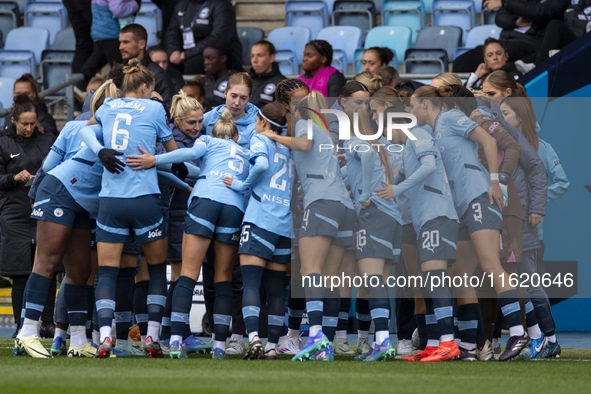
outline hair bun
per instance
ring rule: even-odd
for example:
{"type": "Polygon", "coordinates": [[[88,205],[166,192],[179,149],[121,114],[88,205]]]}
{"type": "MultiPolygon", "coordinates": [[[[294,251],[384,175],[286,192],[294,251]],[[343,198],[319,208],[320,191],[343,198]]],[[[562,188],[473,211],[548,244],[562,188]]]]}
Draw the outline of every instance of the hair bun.
{"type": "Polygon", "coordinates": [[[219,120],[223,122],[232,122],[233,120],[232,114],[230,110],[227,108],[223,108],[221,112],[219,120]]]}

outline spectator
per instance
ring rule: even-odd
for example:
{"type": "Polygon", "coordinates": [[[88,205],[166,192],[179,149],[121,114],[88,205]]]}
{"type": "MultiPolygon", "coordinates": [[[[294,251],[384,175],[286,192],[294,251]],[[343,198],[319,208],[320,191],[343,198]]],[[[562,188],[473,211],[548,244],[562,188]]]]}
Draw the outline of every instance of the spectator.
{"type": "Polygon", "coordinates": [[[363,71],[357,75],[352,79],[359,82],[366,86],[371,96],[376,91],[383,86],[381,77],[376,73],[368,71],[363,71]]]}
{"type": "Polygon", "coordinates": [[[203,107],[205,100],[205,82],[203,78],[199,77],[195,77],[194,79],[187,82],[185,84],[182,88],[183,92],[188,96],[197,99],[203,107]]]}
{"type": "Polygon", "coordinates": [[[72,73],[80,73],[83,65],[93,52],[93,40],[91,36],[92,15],[91,6],[91,0],[64,0],[63,3],[67,11],[68,17],[69,20],[75,35],[76,47],[74,58],[72,61],[72,73]]]}
{"type": "MultiPolygon", "coordinates": [[[[522,59],[532,59],[527,61],[533,61],[542,41],[546,27],[551,20],[556,19],[562,20],[564,12],[571,0],[485,0],[483,4],[489,11],[497,10],[494,23],[502,29],[500,40],[505,46],[509,59],[517,60],[522,59]]],[[[453,72],[471,72],[476,69],[481,62],[482,46],[478,46],[455,59],[453,66],[453,72]]]]}
{"type": "Polygon", "coordinates": [[[456,85],[461,86],[462,84],[461,80],[456,74],[449,72],[445,72],[439,74],[433,78],[430,85],[437,88],[441,86],[447,86],[456,85]]]}
{"type": "MultiPolygon", "coordinates": [[[[15,323],[19,328],[21,320],[21,311],[25,286],[33,266],[34,250],[32,241],[35,237],[35,225],[34,220],[30,219],[31,211],[31,205],[27,194],[32,180],[35,174],[40,167],[43,159],[49,151],[53,141],[52,135],[48,133],[43,134],[38,127],[37,104],[26,95],[22,94],[15,97],[12,113],[11,122],[7,127],[5,134],[0,137],[0,197],[2,204],[0,211],[0,275],[9,277],[13,279],[12,296],[12,304],[15,323]]],[[[53,307],[55,303],[55,297],[49,297],[42,318],[42,327],[53,327],[53,307]]]]}
{"type": "Polygon", "coordinates": [[[153,0],[151,1],[160,8],[162,12],[162,33],[166,31],[169,23],[173,14],[173,11],[179,0],[153,0]]]}
{"type": "Polygon", "coordinates": [[[277,84],[286,78],[280,72],[279,67],[275,60],[276,49],[272,43],[266,40],[255,42],[251,48],[251,53],[250,58],[252,67],[249,73],[253,83],[253,92],[251,102],[255,105],[260,108],[274,100],[274,95],[277,84]]]}
{"type": "Polygon", "coordinates": [[[401,80],[399,73],[394,67],[388,66],[378,71],[378,73],[382,79],[382,85],[385,86],[395,87],[401,80]]]}
{"type": "Polygon", "coordinates": [[[139,8],[138,2],[134,0],[92,0],[92,15],[91,36],[94,43],[92,52],[81,67],[80,72],[84,75],[85,79],[77,84],[77,88],[84,91],[88,82],[104,65],[122,61],[121,54],[119,51],[119,31],[121,27],[119,22],[119,18],[126,18],[135,14],[139,8]]]}
{"type": "Polygon", "coordinates": [[[394,57],[394,53],[390,48],[384,47],[372,47],[365,50],[362,56],[362,71],[368,71],[372,72],[377,73],[382,70],[389,66],[394,57]]]}
{"type": "Polygon", "coordinates": [[[141,64],[154,74],[156,83],[154,89],[158,93],[162,96],[166,108],[170,108],[170,105],[173,94],[174,85],[169,75],[159,66],[151,60],[146,50],[147,36],[147,32],[143,26],[133,23],[122,28],[119,34],[119,48],[123,61],[127,63],[134,58],[139,60],[141,64]]]}
{"type": "Polygon", "coordinates": [[[222,41],[211,41],[205,48],[203,52],[204,62],[204,71],[206,75],[205,80],[205,110],[207,111],[214,108],[219,105],[225,104],[225,93],[227,84],[229,77],[235,72],[228,68],[228,54],[226,46],[222,41]]]}
{"type": "Polygon", "coordinates": [[[475,71],[471,73],[464,87],[480,89],[482,88],[482,83],[491,72],[501,69],[506,71],[513,76],[517,76],[520,75],[513,63],[509,63],[509,56],[502,41],[490,37],[485,40],[483,47],[483,62],[479,64],[475,71]]]}
{"type": "Polygon", "coordinates": [[[173,91],[178,93],[185,85],[185,81],[182,74],[177,70],[171,67],[168,67],[168,56],[163,48],[159,45],[155,45],[148,48],[148,55],[150,55],[150,59],[155,63],[168,74],[174,85],[173,91]]]}
{"type": "Polygon", "coordinates": [[[221,41],[231,50],[227,60],[229,69],[241,69],[242,46],[237,34],[236,19],[234,8],[229,0],[210,1],[206,0],[182,0],[177,3],[164,36],[164,42],[169,54],[169,60],[172,65],[179,68],[183,74],[205,74],[204,53],[206,46],[214,41],[221,41]]]}
{"type": "Polygon", "coordinates": [[[311,40],[305,47],[302,67],[305,73],[297,77],[307,84],[312,91],[317,91],[326,97],[337,97],[340,91],[345,84],[346,80],[342,73],[335,68],[331,66],[333,55],[333,50],[331,45],[325,40],[311,40]]]}
{"type": "Polygon", "coordinates": [[[24,94],[25,95],[34,102],[37,107],[37,126],[40,132],[47,134],[54,138],[59,134],[54,118],[49,114],[47,106],[42,102],[39,96],[37,84],[34,77],[30,74],[24,74],[16,80],[13,89],[13,93],[14,97],[24,94]]]}

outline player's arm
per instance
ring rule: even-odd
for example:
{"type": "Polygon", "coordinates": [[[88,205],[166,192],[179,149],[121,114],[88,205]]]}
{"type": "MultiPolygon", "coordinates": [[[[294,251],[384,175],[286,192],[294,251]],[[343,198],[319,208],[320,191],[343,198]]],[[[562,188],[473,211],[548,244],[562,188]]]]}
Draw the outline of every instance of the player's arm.
{"type": "Polygon", "coordinates": [[[261,133],[271,139],[280,143],[288,148],[292,150],[301,151],[309,151],[313,144],[313,140],[309,140],[306,136],[297,137],[281,136],[269,130],[261,133]]]}
{"type": "Polygon", "coordinates": [[[488,132],[478,125],[468,135],[469,139],[479,143],[483,148],[486,160],[490,174],[489,199],[490,204],[496,203],[502,211],[504,204],[504,197],[499,185],[498,162],[498,153],[496,140],[488,134],[488,132]]]}
{"type": "Polygon", "coordinates": [[[205,142],[198,140],[192,148],[181,148],[167,153],[154,156],[141,147],[138,147],[142,155],[128,155],[126,162],[133,170],[147,169],[159,165],[179,163],[193,160],[202,157],[205,153],[207,148],[205,142]]]}
{"type": "Polygon", "coordinates": [[[222,180],[227,187],[239,192],[244,192],[248,188],[257,183],[267,170],[269,166],[268,157],[260,155],[256,157],[253,164],[250,168],[248,177],[243,181],[234,178],[228,177],[224,177],[222,180]]]}

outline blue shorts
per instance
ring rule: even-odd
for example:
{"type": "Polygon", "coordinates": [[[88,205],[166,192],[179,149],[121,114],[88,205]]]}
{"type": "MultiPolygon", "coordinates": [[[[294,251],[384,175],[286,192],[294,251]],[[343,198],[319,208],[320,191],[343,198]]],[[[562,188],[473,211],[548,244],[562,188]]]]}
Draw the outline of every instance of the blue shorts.
{"type": "Polygon", "coordinates": [[[417,245],[417,235],[412,224],[407,224],[402,226],[402,239],[401,243],[404,244],[417,245]]]}
{"type": "Polygon", "coordinates": [[[456,258],[456,244],[458,235],[459,225],[457,221],[444,217],[438,217],[429,221],[422,226],[419,233],[418,240],[419,271],[421,271],[420,266],[422,262],[437,260],[445,260],[452,264],[456,258]]]}
{"type": "Polygon", "coordinates": [[[36,198],[30,218],[39,220],[56,224],[75,229],[90,230],[94,228],[96,224],[94,220],[90,218],[88,212],[81,207],[74,199],[62,182],[52,175],[46,175],[42,181],[37,191],[36,198]]]}
{"type": "Polygon", "coordinates": [[[301,221],[302,222],[299,233],[299,238],[318,236],[327,236],[333,238],[333,245],[349,246],[353,244],[352,240],[355,223],[355,212],[339,202],[328,200],[317,200],[312,203],[303,211],[301,221]]]}
{"type": "Polygon", "coordinates": [[[497,205],[489,203],[488,193],[484,193],[470,202],[468,209],[460,219],[460,228],[458,236],[458,241],[470,240],[470,234],[479,230],[490,229],[502,230],[502,214],[497,205]]]}
{"type": "Polygon", "coordinates": [[[110,198],[104,197],[100,198],[99,212],[97,219],[97,227],[96,242],[119,243],[136,242],[141,244],[161,239],[166,238],[166,231],[162,213],[160,199],[158,195],[147,195],[133,198],[110,198]]]}
{"type": "Polygon", "coordinates": [[[240,232],[243,216],[243,212],[235,206],[224,204],[204,198],[193,197],[185,217],[185,233],[204,237],[233,245],[238,245],[240,238],[240,232]]]}
{"type": "Polygon", "coordinates": [[[361,210],[357,219],[356,242],[356,259],[371,258],[382,258],[396,263],[400,261],[402,229],[402,226],[392,217],[379,210],[375,204],[370,204],[368,207],[361,210]]]}
{"type": "Polygon", "coordinates": [[[243,223],[238,254],[245,254],[259,257],[271,262],[282,263],[286,264],[291,262],[291,239],[265,230],[251,223],[243,223]]]}

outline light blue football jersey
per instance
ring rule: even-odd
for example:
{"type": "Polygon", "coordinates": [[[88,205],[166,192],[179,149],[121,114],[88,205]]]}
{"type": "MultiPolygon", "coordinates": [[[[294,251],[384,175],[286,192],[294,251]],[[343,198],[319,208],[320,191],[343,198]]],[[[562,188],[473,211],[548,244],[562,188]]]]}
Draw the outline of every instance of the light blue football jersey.
{"type": "Polygon", "coordinates": [[[73,120],[66,123],[52,146],[51,150],[62,156],[64,161],[70,158],[85,145],[80,136],[79,130],[86,126],[87,121],[77,121],[73,120]]]}
{"type": "MultiPolygon", "coordinates": [[[[401,170],[403,163],[403,146],[391,143],[386,137],[382,136],[379,140],[382,145],[387,151],[391,168],[394,174],[401,170]]],[[[400,214],[401,220],[401,225],[411,224],[412,222],[410,210],[410,204],[406,195],[402,194],[394,197],[394,201],[400,214]]]]}
{"type": "MultiPolygon", "coordinates": [[[[348,208],[353,209],[353,205],[343,181],[338,163],[336,147],[332,141],[329,132],[324,130],[320,130],[318,126],[312,123],[311,127],[313,143],[311,148],[307,151],[299,151],[293,150],[292,155],[293,161],[304,192],[304,198],[303,205],[305,210],[313,202],[319,200],[325,200],[338,201],[348,208]]],[[[306,137],[308,133],[308,120],[299,120],[295,126],[296,137],[306,137]]]]}
{"type": "Polygon", "coordinates": [[[438,217],[446,217],[454,220],[458,220],[451,191],[439,149],[430,133],[421,127],[414,127],[411,132],[417,138],[416,142],[408,138],[404,146],[404,158],[401,172],[405,177],[409,177],[421,167],[420,159],[427,155],[435,156],[436,171],[421,183],[407,190],[406,194],[410,203],[411,218],[414,229],[418,233],[425,223],[438,217]]]}
{"type": "Polygon", "coordinates": [[[188,205],[194,197],[206,198],[223,204],[235,206],[244,212],[244,198],[242,194],[226,187],[222,180],[225,176],[243,181],[247,178],[249,170],[250,151],[241,147],[232,140],[217,138],[205,135],[198,138],[192,148],[183,148],[160,155],[157,159],[158,164],[166,164],[183,162],[201,158],[201,171],[188,201],[188,205]]]}
{"type": "MultiPolygon", "coordinates": [[[[238,144],[244,148],[249,149],[251,139],[256,133],[255,129],[256,117],[260,108],[249,102],[245,108],[245,114],[233,122],[235,123],[239,133],[239,137],[238,144]]],[[[216,107],[204,114],[202,133],[203,132],[208,135],[212,134],[214,124],[218,121],[221,115],[222,109],[226,108],[225,104],[216,107]]]]}
{"type": "Polygon", "coordinates": [[[433,134],[442,154],[442,158],[451,188],[455,206],[458,216],[461,217],[468,208],[470,202],[475,198],[487,192],[490,184],[488,171],[483,167],[478,158],[478,143],[469,139],[469,135],[478,125],[461,111],[455,110],[441,111],[435,120],[433,134]]]}
{"type": "MultiPolygon", "coordinates": [[[[378,154],[370,142],[354,137],[343,142],[343,147],[347,161],[347,174],[355,202],[355,209],[358,216],[361,210],[360,203],[360,196],[362,195],[365,181],[363,171],[363,165],[361,159],[361,155],[370,155],[372,160],[372,164],[370,189],[364,192],[370,192],[368,196],[378,209],[393,218],[399,223],[401,223],[401,218],[395,203],[393,199],[384,199],[376,196],[373,191],[384,187],[383,182],[390,183],[390,180],[386,179],[386,172],[378,154]]],[[[382,145],[381,149],[385,148],[382,145]]]]}
{"type": "Polygon", "coordinates": [[[71,158],[63,162],[56,167],[49,171],[49,174],[56,177],[65,187],[77,203],[88,212],[91,218],[96,218],[98,213],[99,205],[99,193],[101,190],[101,181],[104,169],[100,161],[92,151],[87,147],[83,147],[71,158]]]}
{"type": "Polygon", "coordinates": [[[243,221],[254,224],[259,227],[273,233],[286,237],[291,237],[292,221],[290,202],[291,202],[292,180],[291,154],[287,147],[260,134],[256,134],[251,140],[251,163],[259,156],[266,157],[269,163],[269,167],[261,178],[251,188],[251,194],[243,221]]]}
{"type": "MultiPolygon", "coordinates": [[[[95,119],[101,124],[104,146],[124,153],[123,156],[118,156],[124,163],[128,155],[142,155],[138,147],[141,147],[151,154],[155,154],[157,138],[162,144],[173,138],[171,130],[167,123],[165,110],[161,103],[149,99],[121,98],[115,99],[107,98],[104,103],[95,113],[95,119]]],[[[120,174],[114,174],[104,170],[100,197],[127,198],[132,198],[145,195],[160,194],[158,184],[156,168],[134,171],[127,165],[120,174]]]]}

